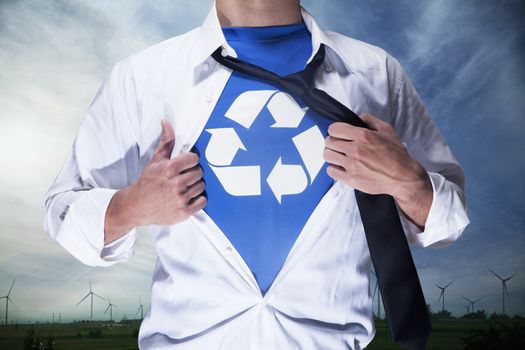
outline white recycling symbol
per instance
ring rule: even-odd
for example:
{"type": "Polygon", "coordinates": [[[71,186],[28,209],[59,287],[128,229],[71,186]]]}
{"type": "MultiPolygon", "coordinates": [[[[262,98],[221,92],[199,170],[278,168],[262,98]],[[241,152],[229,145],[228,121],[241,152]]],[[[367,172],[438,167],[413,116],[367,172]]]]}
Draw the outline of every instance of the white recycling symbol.
{"type": "MultiPolygon", "coordinates": [[[[231,166],[233,160],[239,149],[249,151],[243,143],[234,128],[210,128],[205,130],[210,133],[211,137],[205,151],[205,155],[211,168],[226,191],[230,194],[236,196],[246,196],[261,195],[261,177],[259,165],[243,166],[231,166]]],[[[273,90],[245,91],[237,97],[224,115],[247,129],[249,129],[263,108],[267,107],[275,122],[271,128],[297,128],[305,115],[308,107],[301,108],[289,93],[273,90]]],[[[293,164],[282,164],[281,157],[278,158],[266,181],[280,204],[283,195],[291,195],[303,192],[308,187],[308,179],[301,165],[293,164]]],[[[315,125],[291,138],[309,175],[311,185],[324,163],[323,153],[324,147],[324,138],[318,126],[315,125]]]]}

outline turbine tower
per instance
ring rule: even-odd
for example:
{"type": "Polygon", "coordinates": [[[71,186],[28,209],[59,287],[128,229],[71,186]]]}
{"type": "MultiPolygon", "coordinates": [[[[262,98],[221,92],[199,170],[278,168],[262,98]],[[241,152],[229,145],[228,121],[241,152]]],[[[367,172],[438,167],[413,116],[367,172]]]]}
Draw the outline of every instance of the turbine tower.
{"type": "Polygon", "coordinates": [[[482,299],[484,298],[482,297],[481,297],[475,300],[472,300],[462,295],[460,295],[461,297],[470,303],[471,307],[471,312],[474,313],[475,311],[475,307],[474,309],[475,303],[476,303],[482,299]]]}
{"type": "Polygon", "coordinates": [[[469,309],[470,305],[468,304],[463,304],[463,307],[466,307],[466,314],[469,314],[469,309]]]}
{"type": "Polygon", "coordinates": [[[90,319],[92,322],[93,318],[93,296],[95,296],[103,300],[105,300],[105,299],[93,292],[92,289],[91,280],[90,282],[90,290],[88,294],[76,305],[78,307],[79,304],[83,302],[86,298],[90,296],[91,306],[91,314],[90,319]]]}
{"type": "Polygon", "coordinates": [[[377,317],[380,318],[381,318],[381,314],[380,305],[381,299],[380,292],[378,289],[378,284],[377,275],[372,271],[370,272],[376,277],[376,281],[372,298],[372,300],[374,299],[376,292],[378,293],[377,298],[377,317]]]}
{"type": "Polygon", "coordinates": [[[501,280],[502,284],[502,313],[505,314],[505,294],[506,294],[508,298],[508,291],[506,283],[508,281],[517,274],[510,275],[512,276],[505,278],[503,278],[496,273],[490,269],[489,270],[490,272],[494,274],[497,278],[501,280]]]}
{"type": "Polygon", "coordinates": [[[14,279],[8,292],[7,295],[0,297],[0,299],[6,298],[5,319],[5,323],[7,326],[8,320],[8,310],[9,302],[11,302],[16,308],[16,306],[10,297],[11,292],[15,283],[16,279],[14,279]]]}
{"type": "Polygon", "coordinates": [[[142,305],[141,300],[139,296],[139,307],[137,312],[136,313],[137,316],[140,311],[141,319],[142,321],[143,319],[143,303],[142,305]]]}
{"type": "Polygon", "coordinates": [[[438,305],[441,300],[442,300],[442,313],[445,309],[445,292],[446,288],[447,288],[455,281],[452,281],[444,287],[438,286],[440,285],[435,284],[435,286],[439,288],[441,291],[438,301],[438,305]]]}
{"type": "Polygon", "coordinates": [[[108,306],[105,311],[104,314],[106,314],[109,308],[110,314],[110,320],[109,320],[110,322],[113,321],[112,317],[112,313],[113,307],[117,307],[116,305],[112,304],[109,298],[108,299],[108,304],[109,302],[108,306]]]}

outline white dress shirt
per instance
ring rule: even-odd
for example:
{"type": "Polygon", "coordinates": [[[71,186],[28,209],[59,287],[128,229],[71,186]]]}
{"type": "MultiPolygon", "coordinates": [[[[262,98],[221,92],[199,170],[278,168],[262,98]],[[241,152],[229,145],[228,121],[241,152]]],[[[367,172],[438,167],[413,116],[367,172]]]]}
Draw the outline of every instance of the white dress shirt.
{"type": "MultiPolygon", "coordinates": [[[[353,189],[336,180],[314,210],[299,235],[274,282],[264,297],[248,267],[226,236],[202,209],[181,223],[165,226],[149,225],[157,255],[151,290],[151,304],[139,331],[139,346],[144,349],[361,349],[368,345],[375,333],[369,279],[371,261],[353,189]]],[[[107,207],[115,192],[135,181],[150,158],[161,134],[160,119],[166,117],[174,127],[176,138],[172,156],[191,148],[200,134],[231,73],[228,69],[215,62],[210,54],[222,44],[230,55],[237,56],[223,36],[214,5],[201,26],[136,53],[117,63],[95,96],[79,129],[68,158],[45,197],[45,231],[75,257],[90,266],[107,266],[132,258],[136,237],[136,228],[112,243],[104,246],[104,218],[107,207]]],[[[327,49],[325,61],[316,78],[316,85],[359,114],[367,112],[391,123],[409,152],[429,173],[433,188],[433,201],[423,233],[399,211],[408,241],[413,246],[445,246],[457,239],[469,222],[463,189],[464,181],[463,171],[428,114],[413,86],[397,61],[380,48],[319,27],[310,14],[301,7],[304,21],[311,34],[313,51],[308,63],[323,42],[327,49]]]]}

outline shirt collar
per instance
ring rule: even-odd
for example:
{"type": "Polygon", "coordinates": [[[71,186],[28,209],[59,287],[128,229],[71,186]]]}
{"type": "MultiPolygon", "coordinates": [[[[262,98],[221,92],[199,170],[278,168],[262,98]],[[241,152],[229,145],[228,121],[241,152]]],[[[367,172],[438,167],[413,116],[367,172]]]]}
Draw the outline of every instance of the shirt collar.
{"type": "MultiPolygon", "coordinates": [[[[229,56],[237,57],[235,50],[229,45],[223,34],[217,14],[216,9],[216,3],[215,0],[206,18],[198,30],[196,41],[197,45],[193,51],[192,60],[192,65],[194,69],[207,60],[218,47],[223,46],[226,50],[229,56]]],[[[307,62],[309,63],[319,48],[321,43],[336,53],[342,61],[342,56],[335,44],[319,26],[310,13],[301,5],[301,13],[306,26],[311,34],[313,51],[307,62]]]]}

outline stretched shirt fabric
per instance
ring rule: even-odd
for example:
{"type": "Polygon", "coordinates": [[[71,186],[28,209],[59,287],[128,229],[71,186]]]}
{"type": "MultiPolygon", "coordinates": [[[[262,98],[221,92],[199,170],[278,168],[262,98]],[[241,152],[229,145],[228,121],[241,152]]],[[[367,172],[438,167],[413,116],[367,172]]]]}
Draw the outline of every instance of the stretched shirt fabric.
{"type": "MultiPolygon", "coordinates": [[[[262,81],[240,75],[235,71],[230,77],[220,96],[214,109],[195,145],[195,150],[201,155],[200,164],[203,168],[208,202],[204,210],[224,233],[250,268],[264,294],[275,277],[302,228],[315,207],[334,181],[326,174],[326,166],[322,154],[324,140],[330,121],[300,105],[291,96],[280,91],[274,86],[262,81]]],[[[305,23],[289,25],[260,27],[228,27],[223,29],[226,40],[236,51],[240,58],[281,75],[289,74],[303,69],[312,51],[310,34],[305,23]]]]}
{"type": "MultiPolygon", "coordinates": [[[[250,269],[228,237],[204,209],[176,225],[148,225],[156,250],[156,263],[152,278],[151,302],[140,328],[138,341],[140,349],[166,349],[185,350],[208,349],[361,349],[367,346],[375,335],[370,288],[371,261],[353,188],[339,181],[334,181],[312,211],[267,292],[263,295],[250,269]]],[[[173,126],[176,138],[172,156],[190,150],[202,134],[232,74],[230,70],[216,63],[210,55],[220,46],[225,46],[228,55],[237,57],[235,49],[228,43],[221,28],[214,3],[201,26],[138,52],[117,63],[96,94],[78,131],[70,153],[53,184],[43,198],[45,214],[44,229],[75,258],[88,265],[105,267],[132,258],[137,236],[137,227],[112,243],[104,245],[104,217],[111,198],[120,189],[133,183],[149,161],[161,135],[160,119],[166,117],[173,126]]],[[[325,61],[316,73],[315,85],[357,113],[367,112],[391,123],[410,154],[427,170],[433,187],[433,200],[424,230],[420,230],[399,211],[408,241],[414,247],[444,247],[457,239],[469,222],[466,212],[463,171],[439,132],[399,63],[382,49],[319,27],[311,15],[301,6],[302,17],[311,35],[312,53],[306,63],[310,61],[322,42],[327,48],[325,61]]],[[[252,146],[246,133],[246,150],[236,151],[249,153],[252,146]]],[[[301,194],[281,196],[283,202],[301,194]]],[[[224,164],[228,159],[223,155],[218,162],[224,164]]]]}

